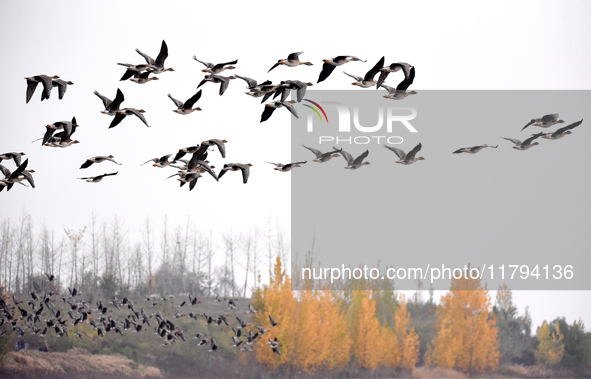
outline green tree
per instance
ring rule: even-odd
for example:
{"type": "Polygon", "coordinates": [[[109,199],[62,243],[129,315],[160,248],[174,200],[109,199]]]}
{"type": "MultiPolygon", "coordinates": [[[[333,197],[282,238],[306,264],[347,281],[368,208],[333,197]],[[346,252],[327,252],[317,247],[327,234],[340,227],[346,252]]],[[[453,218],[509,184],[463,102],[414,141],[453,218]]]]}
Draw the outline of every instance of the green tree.
{"type": "Polygon", "coordinates": [[[552,333],[558,332],[559,330],[563,337],[562,341],[564,345],[564,354],[560,362],[562,366],[570,368],[581,368],[591,366],[591,333],[585,331],[584,325],[581,320],[574,322],[569,326],[564,318],[556,318],[549,326],[552,333]]]}
{"type": "Polygon", "coordinates": [[[538,347],[534,354],[537,363],[550,366],[560,362],[564,354],[564,349],[563,336],[560,331],[559,325],[556,323],[556,331],[552,332],[547,322],[545,320],[543,324],[538,330],[537,337],[539,343],[538,347]]]}
{"type": "Polygon", "coordinates": [[[118,278],[113,274],[108,273],[104,273],[99,279],[99,285],[101,292],[102,296],[106,299],[112,299],[115,295],[119,287],[118,278]]]}
{"type": "Polygon", "coordinates": [[[499,350],[501,354],[500,363],[510,363],[533,364],[535,363],[533,348],[531,344],[531,329],[532,323],[527,307],[524,315],[518,315],[517,309],[512,300],[512,292],[505,284],[497,290],[496,303],[492,310],[497,317],[497,322],[498,336],[500,345],[499,350]]]}

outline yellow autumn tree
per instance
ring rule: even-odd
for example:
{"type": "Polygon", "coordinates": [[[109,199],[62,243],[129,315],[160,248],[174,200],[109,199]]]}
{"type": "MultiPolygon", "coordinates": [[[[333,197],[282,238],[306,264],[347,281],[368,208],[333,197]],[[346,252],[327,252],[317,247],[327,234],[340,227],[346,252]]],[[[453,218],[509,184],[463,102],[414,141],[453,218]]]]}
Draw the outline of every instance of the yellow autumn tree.
{"type": "Polygon", "coordinates": [[[375,300],[370,297],[370,291],[364,290],[360,290],[353,293],[352,301],[348,309],[348,319],[353,346],[352,350],[355,361],[359,367],[371,370],[373,370],[384,361],[385,355],[385,340],[388,336],[382,331],[384,328],[380,326],[379,322],[376,316],[375,300]]]}
{"type": "Polygon", "coordinates": [[[563,336],[560,332],[558,323],[556,323],[556,333],[551,333],[548,323],[545,320],[537,333],[537,338],[540,344],[534,354],[537,363],[544,365],[553,365],[560,362],[564,354],[564,349],[563,336]]]}
{"type": "Polygon", "coordinates": [[[482,288],[478,279],[463,278],[452,280],[450,292],[442,297],[438,310],[437,334],[432,344],[433,348],[427,358],[427,362],[443,368],[455,368],[471,374],[486,372],[497,368],[500,355],[496,324],[496,316],[490,312],[491,303],[487,288],[482,288]]]}
{"type": "Polygon", "coordinates": [[[410,370],[414,369],[419,357],[419,338],[413,327],[411,327],[411,321],[410,314],[407,310],[405,298],[402,296],[395,313],[395,332],[398,344],[396,350],[398,350],[400,358],[398,365],[399,368],[410,370]]]}
{"type": "Polygon", "coordinates": [[[252,305],[259,310],[255,316],[257,325],[269,325],[269,313],[273,316],[278,325],[274,327],[267,327],[268,332],[264,334],[264,340],[277,338],[280,344],[281,356],[277,355],[266,344],[258,344],[255,351],[257,360],[270,367],[277,367],[281,365],[294,372],[304,371],[311,372],[320,368],[330,368],[343,367],[349,361],[351,342],[348,334],[346,321],[337,301],[331,300],[330,291],[322,291],[302,290],[295,294],[291,289],[290,279],[282,269],[281,262],[278,257],[270,284],[259,288],[254,293],[255,300],[252,305]]]}
{"type": "Polygon", "coordinates": [[[264,340],[277,338],[280,343],[281,356],[274,354],[267,344],[254,344],[254,350],[258,361],[266,366],[274,368],[288,361],[295,331],[295,325],[293,317],[296,306],[296,300],[291,289],[290,279],[283,269],[280,258],[278,257],[268,286],[263,286],[256,289],[253,295],[254,296],[253,307],[258,310],[255,316],[256,325],[262,326],[268,331],[262,336],[264,340]],[[270,321],[269,316],[272,316],[278,325],[274,327],[270,327],[270,321]]]}

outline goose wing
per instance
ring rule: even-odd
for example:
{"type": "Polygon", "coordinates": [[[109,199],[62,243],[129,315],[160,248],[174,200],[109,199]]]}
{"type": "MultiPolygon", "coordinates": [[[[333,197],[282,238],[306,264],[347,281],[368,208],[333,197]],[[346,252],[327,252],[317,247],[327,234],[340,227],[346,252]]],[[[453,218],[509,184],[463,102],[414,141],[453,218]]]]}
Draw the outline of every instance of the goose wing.
{"type": "Polygon", "coordinates": [[[311,148],[306,146],[302,144],[302,146],[309,150],[316,155],[316,158],[320,158],[323,154],[322,152],[316,149],[311,148]]]}
{"type": "Polygon", "coordinates": [[[384,146],[384,147],[392,151],[397,155],[399,159],[404,160],[406,157],[406,153],[402,150],[391,146],[385,145],[384,146]]]}
{"type": "Polygon", "coordinates": [[[118,89],[116,95],[115,99],[112,101],[108,107],[108,110],[113,111],[118,110],[121,104],[125,99],[123,94],[120,89],[118,89]]]}
{"type": "Polygon", "coordinates": [[[299,59],[299,55],[300,55],[304,52],[297,52],[289,54],[287,58],[288,60],[292,60],[299,59]]]}
{"type": "Polygon", "coordinates": [[[58,97],[59,99],[63,99],[63,97],[67,89],[67,87],[68,83],[60,79],[58,79],[52,81],[52,85],[54,85],[58,87],[58,97]]]}
{"type": "Polygon", "coordinates": [[[155,63],[154,59],[149,56],[146,54],[142,52],[138,49],[135,49],[135,51],[139,54],[146,60],[147,64],[152,65],[156,64],[155,63]]]}
{"type": "Polygon", "coordinates": [[[514,143],[515,145],[519,146],[523,143],[521,141],[517,139],[514,139],[502,137],[501,138],[505,139],[514,143]]]}
{"type": "Polygon", "coordinates": [[[40,75],[33,77],[42,83],[43,85],[43,91],[41,95],[41,101],[46,100],[44,99],[49,99],[50,97],[51,90],[53,86],[52,82],[52,78],[45,75],[40,75]]]}
{"type": "Polygon", "coordinates": [[[534,140],[544,135],[545,133],[541,132],[543,133],[538,133],[533,135],[524,141],[522,145],[527,145],[531,144],[534,140]]]}
{"type": "Polygon", "coordinates": [[[127,111],[136,116],[147,126],[149,127],[149,126],[145,118],[142,113],[135,109],[131,108],[127,108],[127,111]]]}
{"type": "Polygon", "coordinates": [[[276,109],[275,107],[269,106],[265,106],[265,108],[261,116],[261,121],[259,122],[263,122],[269,119],[273,113],[276,109]]]}
{"type": "Polygon", "coordinates": [[[257,81],[253,79],[246,77],[241,76],[239,75],[235,75],[236,77],[241,79],[245,81],[247,84],[249,89],[251,89],[257,86],[257,81]]]}
{"type": "Polygon", "coordinates": [[[237,167],[242,171],[243,183],[246,184],[249,178],[250,166],[242,164],[236,164],[237,167]]]}
{"type": "Polygon", "coordinates": [[[184,103],[184,108],[187,109],[191,109],[195,103],[199,100],[202,94],[202,91],[200,90],[190,98],[184,103]]]}
{"type": "Polygon", "coordinates": [[[352,165],[360,165],[364,159],[368,156],[369,152],[369,150],[367,150],[355,159],[352,165]]]}
{"type": "Polygon", "coordinates": [[[542,117],[541,121],[544,123],[545,122],[555,122],[558,120],[559,114],[550,114],[542,117]]]}
{"type": "Polygon", "coordinates": [[[26,103],[28,103],[32,97],[35,91],[37,86],[39,83],[39,81],[34,79],[35,78],[26,78],[27,82],[26,101],[26,103]]]}
{"type": "Polygon", "coordinates": [[[168,96],[174,103],[177,107],[179,109],[183,109],[183,105],[185,105],[181,101],[172,97],[170,93],[169,92],[168,96]]]}
{"type": "Polygon", "coordinates": [[[299,117],[295,108],[292,104],[288,102],[283,102],[285,103],[281,103],[284,107],[288,109],[289,111],[294,117],[299,118],[299,117]]]}
{"type": "Polygon", "coordinates": [[[213,144],[217,147],[220,152],[222,156],[222,158],[225,158],[225,154],[226,152],[225,147],[225,143],[218,139],[211,139],[207,141],[209,144],[213,144]]]}
{"type": "Polygon", "coordinates": [[[524,126],[521,130],[522,131],[531,125],[541,120],[539,119],[532,119],[529,123],[524,126]]]}
{"type": "Polygon", "coordinates": [[[105,108],[106,109],[108,108],[109,104],[113,103],[112,102],[110,99],[102,95],[96,91],[94,91],[94,94],[99,97],[102,101],[105,108]]]}
{"type": "Polygon", "coordinates": [[[386,79],[390,72],[388,71],[381,71],[377,82],[376,89],[377,89],[382,86],[383,83],[386,79]]]}
{"type": "Polygon", "coordinates": [[[215,66],[211,63],[200,61],[199,58],[198,60],[194,54],[193,59],[201,63],[207,67],[207,68],[211,68],[215,66]]]}
{"type": "Polygon", "coordinates": [[[84,169],[90,167],[94,162],[93,160],[89,159],[87,159],[80,167],[80,169],[84,169]]]}
{"type": "Polygon", "coordinates": [[[406,160],[412,160],[414,159],[416,154],[421,150],[422,146],[422,144],[420,143],[414,147],[406,156],[406,160]]]}
{"type": "Polygon", "coordinates": [[[265,163],[268,163],[274,165],[278,168],[281,168],[285,166],[289,166],[288,165],[284,165],[280,163],[276,163],[265,161],[265,163]]]}
{"type": "Polygon", "coordinates": [[[406,91],[410,85],[414,82],[415,74],[415,67],[413,66],[410,70],[408,77],[404,77],[406,78],[400,82],[396,88],[397,91],[406,91]]]}
{"type": "Polygon", "coordinates": [[[349,74],[344,71],[343,72],[344,74],[354,79],[359,82],[363,81],[363,77],[362,79],[361,77],[349,74]]]}
{"type": "Polygon", "coordinates": [[[279,63],[283,60],[279,60],[278,62],[271,67],[268,71],[268,73],[275,68],[281,64],[279,63]]]}
{"type": "Polygon", "coordinates": [[[319,83],[327,79],[334,70],[336,67],[335,65],[328,63],[324,63],[322,69],[322,70],[319,76],[317,83],[319,83]]]}
{"type": "Polygon", "coordinates": [[[558,129],[554,134],[562,134],[566,131],[574,128],[580,125],[583,121],[583,119],[579,121],[564,127],[558,129]]]}
{"type": "Polygon", "coordinates": [[[159,68],[163,68],[164,66],[164,62],[168,56],[168,50],[166,42],[163,40],[161,45],[161,49],[154,63],[147,62],[159,68]]]}
{"type": "Polygon", "coordinates": [[[352,165],[354,161],[354,159],[351,154],[350,154],[342,149],[337,149],[337,148],[333,146],[333,149],[341,154],[347,162],[348,166],[352,165]]]}
{"type": "Polygon", "coordinates": [[[126,116],[127,115],[123,114],[117,113],[111,123],[109,127],[110,128],[112,128],[118,125],[126,116]]]}
{"type": "Polygon", "coordinates": [[[374,66],[372,69],[367,72],[364,78],[365,81],[373,81],[375,76],[384,66],[385,57],[382,57],[374,66]]]}
{"type": "Polygon", "coordinates": [[[229,85],[230,79],[222,77],[220,77],[221,79],[219,94],[220,96],[224,94],[229,85]]]}

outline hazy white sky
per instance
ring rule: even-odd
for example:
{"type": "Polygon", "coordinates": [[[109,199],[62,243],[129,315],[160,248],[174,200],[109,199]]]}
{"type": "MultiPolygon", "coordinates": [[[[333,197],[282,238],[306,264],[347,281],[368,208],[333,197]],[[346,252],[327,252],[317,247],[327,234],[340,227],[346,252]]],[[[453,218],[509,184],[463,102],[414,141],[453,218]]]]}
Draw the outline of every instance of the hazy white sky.
{"type": "MultiPolygon", "coordinates": [[[[363,2],[354,7],[335,2],[260,2],[256,3],[226,1],[221,5],[193,2],[111,1],[89,2],[65,1],[21,1],[0,4],[0,48],[4,53],[0,73],[4,89],[0,95],[0,151],[24,151],[35,174],[36,189],[20,187],[0,193],[2,217],[17,217],[25,206],[38,222],[43,220],[56,230],[86,226],[93,208],[103,220],[119,214],[133,235],[147,216],[158,222],[165,213],[173,224],[183,224],[189,214],[201,229],[221,233],[231,228],[241,231],[253,225],[265,225],[269,219],[278,219],[287,231],[290,227],[290,174],[275,172],[265,161],[287,162],[291,159],[289,113],[279,110],[269,121],[259,124],[263,107],[258,100],[245,96],[244,81],[233,80],[224,96],[218,96],[218,86],[207,82],[197,105],[204,110],[187,116],[177,115],[167,93],[183,101],[195,93],[204,67],[191,56],[214,63],[239,59],[235,73],[261,81],[295,79],[316,82],[323,59],[349,53],[369,61],[366,65],[352,62],[346,70],[359,75],[365,73],[370,65],[384,55],[387,62],[406,61],[418,68],[413,89],[591,89],[590,25],[591,5],[587,1],[391,2],[363,2]],[[139,165],[147,160],[211,138],[228,139],[226,160],[212,152],[209,159],[218,171],[226,162],[252,163],[250,183],[243,185],[239,173],[229,173],[218,183],[204,176],[191,193],[172,179],[163,180],[175,171],[139,165]],[[118,81],[125,69],[115,63],[143,63],[135,48],[155,58],[164,39],[170,48],[166,66],[176,69],[145,85],[118,81]],[[82,143],[65,149],[52,149],[30,141],[42,137],[45,125],[75,116],[81,126],[74,136],[82,143]],[[124,107],[143,108],[151,129],[132,116],[113,129],[106,129],[113,118],[101,114],[102,102],[93,94],[94,90],[112,99],[118,87],[125,93],[124,107]],[[60,102],[55,90],[48,101],[40,102],[40,88],[29,104],[25,104],[26,77],[39,74],[56,75],[74,82],[60,102]],[[268,69],[278,60],[295,51],[305,51],[301,58],[313,62],[315,66],[279,67],[267,75],[268,69]],[[87,157],[112,154],[121,166],[103,162],[83,171],[78,169],[87,157]],[[120,171],[97,185],[76,178],[120,171]]],[[[571,321],[581,316],[591,325],[591,312],[585,306],[591,299],[589,292],[515,293],[515,300],[522,309],[528,303],[536,324],[563,314],[571,321]]],[[[351,80],[336,70],[327,80],[313,89],[351,89],[351,80]]]]}

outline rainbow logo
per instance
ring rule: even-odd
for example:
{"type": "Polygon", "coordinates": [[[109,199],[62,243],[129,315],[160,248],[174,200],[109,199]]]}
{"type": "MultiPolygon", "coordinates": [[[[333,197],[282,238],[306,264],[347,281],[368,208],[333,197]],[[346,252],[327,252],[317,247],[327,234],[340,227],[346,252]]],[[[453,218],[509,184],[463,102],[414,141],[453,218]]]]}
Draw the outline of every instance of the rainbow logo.
{"type": "MultiPolygon", "coordinates": [[[[323,108],[317,103],[311,100],[306,99],[302,99],[313,104],[314,105],[321,111],[325,118],[327,123],[328,123],[328,119],[326,114],[323,108]]],[[[307,107],[308,107],[314,111],[318,116],[320,118],[321,122],[324,122],[318,110],[315,108],[309,105],[305,104],[302,104],[307,107]]]]}

